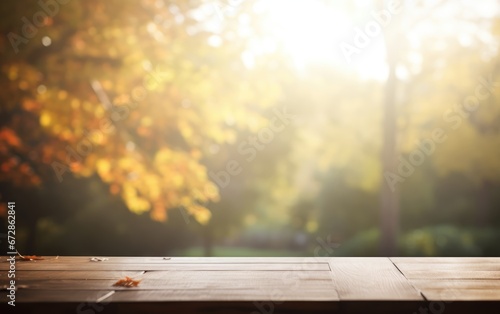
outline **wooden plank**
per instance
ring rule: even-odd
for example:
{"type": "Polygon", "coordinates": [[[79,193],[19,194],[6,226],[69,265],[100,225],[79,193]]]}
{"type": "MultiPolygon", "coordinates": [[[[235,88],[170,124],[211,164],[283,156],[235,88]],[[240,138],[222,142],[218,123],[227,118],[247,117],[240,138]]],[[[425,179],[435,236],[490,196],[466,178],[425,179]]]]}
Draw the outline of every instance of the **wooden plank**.
{"type": "MultiPolygon", "coordinates": [[[[16,308],[18,303],[31,302],[41,302],[45,303],[52,302],[95,302],[102,297],[107,295],[114,291],[114,289],[96,290],[69,290],[65,289],[57,290],[41,290],[21,289],[16,290],[16,308]]],[[[6,293],[0,293],[0,303],[7,303],[7,298],[6,293]]]]}
{"type": "MultiPolygon", "coordinates": [[[[112,281],[105,280],[101,281],[90,280],[81,282],[79,286],[73,286],[66,281],[56,281],[48,282],[48,287],[36,286],[31,286],[27,289],[17,289],[16,294],[16,302],[94,302],[111,291],[116,291],[110,298],[106,298],[104,302],[126,302],[205,301],[272,301],[276,303],[290,301],[338,301],[338,296],[332,287],[317,285],[308,285],[297,287],[270,285],[263,282],[259,285],[252,285],[235,287],[215,285],[211,287],[201,287],[197,288],[185,286],[184,289],[170,288],[159,283],[155,286],[150,283],[133,288],[117,287],[111,287],[112,281]],[[116,293],[123,293],[119,296],[115,297],[116,293]]],[[[4,292],[2,297],[6,303],[7,296],[4,292]]]]}
{"type": "MultiPolygon", "coordinates": [[[[24,280],[15,282],[18,286],[22,285],[25,289],[48,290],[59,290],[63,289],[74,290],[96,290],[113,289],[118,290],[122,289],[129,290],[163,290],[167,289],[188,290],[201,290],[208,289],[231,290],[240,289],[247,290],[265,288],[265,289],[288,290],[292,289],[283,278],[247,278],[239,281],[233,280],[221,280],[217,281],[209,280],[201,280],[182,282],[176,282],[168,280],[143,279],[139,286],[131,288],[112,286],[119,279],[93,280],[70,280],[66,279],[60,280],[24,280]]],[[[301,289],[305,291],[309,289],[330,289],[334,292],[330,293],[336,295],[334,288],[331,285],[331,280],[312,280],[298,279],[294,289],[301,289]]],[[[1,280],[0,285],[3,287],[9,282],[1,280]]],[[[190,271],[185,277],[197,278],[197,275],[190,276],[190,271]]],[[[229,273],[227,277],[231,277],[229,273]]]]}
{"type": "MultiPolygon", "coordinates": [[[[164,291],[176,291],[169,300],[201,300],[205,301],[212,300],[245,300],[266,300],[270,299],[277,300],[338,300],[338,296],[335,291],[328,271],[285,271],[279,272],[257,271],[219,271],[213,272],[196,271],[192,272],[153,272],[144,274],[142,283],[137,287],[129,288],[112,286],[116,280],[25,280],[18,282],[18,284],[27,285],[29,290],[53,291],[64,290],[98,290],[112,289],[130,291],[157,290],[164,291]],[[185,299],[177,299],[180,294],[185,299]]],[[[130,297],[125,300],[140,302],[144,299],[132,299],[130,297]]],[[[143,293],[136,296],[142,298],[143,293]]]]}
{"type": "Polygon", "coordinates": [[[500,300],[500,258],[486,258],[482,259],[472,258],[433,258],[429,259],[415,258],[391,258],[401,271],[411,282],[428,300],[435,301],[496,301],[500,300]]]}
{"type": "MultiPolygon", "coordinates": [[[[103,292],[116,291],[109,299],[119,303],[137,302],[141,306],[150,302],[159,302],[165,306],[157,308],[159,312],[174,303],[218,304],[219,308],[231,303],[238,304],[268,301],[277,308],[278,304],[297,302],[311,305],[315,302],[329,304],[328,310],[334,304],[344,313],[354,312],[362,308],[362,312],[383,312],[395,308],[407,310],[424,300],[420,292],[431,301],[476,301],[485,300],[500,301],[500,258],[479,259],[445,258],[424,259],[420,258],[223,258],[173,258],[165,261],[162,257],[121,257],[102,262],[90,262],[88,257],[59,257],[61,258],[32,262],[16,262],[16,283],[20,286],[16,294],[18,302],[70,302],[88,302],[103,292]],[[111,286],[124,275],[143,279],[139,287],[129,288],[111,286]]],[[[0,272],[0,284],[7,284],[6,272],[0,272]]],[[[10,265],[4,261],[0,265],[5,268],[10,265]]],[[[7,301],[5,292],[1,298],[7,301]]],[[[416,308],[410,311],[418,312],[416,308]]]]}
{"type": "Polygon", "coordinates": [[[425,258],[390,258],[407,279],[413,279],[496,279],[500,278],[500,258],[486,258],[480,262],[475,258],[433,258],[429,259],[425,258]]]}
{"type": "Polygon", "coordinates": [[[16,263],[16,271],[31,270],[49,271],[58,270],[93,270],[126,271],[150,271],[155,270],[188,271],[201,270],[206,271],[229,270],[237,271],[252,270],[278,271],[297,270],[330,270],[328,263],[308,263],[304,264],[296,263],[211,263],[204,264],[200,263],[193,263],[189,264],[183,263],[168,263],[162,264],[158,263],[150,264],[115,263],[101,262],[76,263],[54,262],[48,263],[38,262],[24,262],[20,263],[16,263]]]}
{"type": "MultiPolygon", "coordinates": [[[[444,301],[448,302],[461,301],[500,301],[499,290],[472,289],[471,289],[426,289],[421,292],[429,301],[444,301]]],[[[500,310],[500,306],[496,309],[500,310]]]]}
{"type": "Polygon", "coordinates": [[[438,300],[445,301],[487,301],[500,300],[500,280],[463,280],[459,279],[453,280],[435,279],[414,279],[410,280],[415,287],[429,300],[434,301],[438,300]]]}
{"type": "MultiPolygon", "coordinates": [[[[149,264],[153,263],[157,263],[161,264],[170,262],[193,263],[209,264],[212,263],[292,263],[309,263],[328,262],[328,258],[324,257],[242,257],[212,257],[208,258],[204,257],[130,257],[108,256],[97,256],[95,257],[107,258],[106,263],[130,263],[134,264],[143,263],[149,264]]],[[[58,262],[79,263],[88,263],[92,257],[86,256],[43,256],[44,260],[33,261],[36,263],[54,263],[58,262]]],[[[0,266],[4,267],[8,266],[7,257],[2,255],[0,258],[0,266]]],[[[16,261],[20,263],[26,263],[26,261],[16,261]]],[[[97,263],[104,263],[102,262],[94,262],[97,263]]]]}
{"type": "Polygon", "coordinates": [[[500,263],[483,263],[479,264],[467,263],[429,263],[407,262],[405,263],[395,262],[395,265],[402,271],[422,271],[432,269],[430,270],[443,271],[455,271],[459,272],[464,271],[500,271],[500,263]]]}
{"type": "Polygon", "coordinates": [[[207,257],[171,257],[171,261],[179,261],[185,263],[200,263],[204,264],[211,263],[298,263],[302,264],[309,263],[313,264],[318,263],[328,263],[330,257],[207,257]]]}
{"type": "Polygon", "coordinates": [[[439,278],[440,280],[461,279],[500,279],[500,271],[483,271],[479,270],[475,271],[455,271],[451,270],[447,271],[443,270],[433,270],[431,267],[427,270],[417,270],[415,271],[402,268],[401,270],[406,278],[410,280],[415,279],[435,279],[439,278]]]}
{"type": "Polygon", "coordinates": [[[397,301],[424,300],[419,292],[411,286],[407,280],[398,270],[388,258],[330,258],[330,264],[333,281],[341,301],[346,300],[376,300],[380,301],[389,300],[397,301]]]}
{"type": "MultiPolygon", "coordinates": [[[[178,290],[188,290],[197,293],[203,292],[203,290],[212,289],[223,291],[224,290],[239,290],[246,291],[261,290],[279,294],[284,293],[284,297],[290,290],[294,293],[298,290],[302,290],[302,293],[308,293],[308,291],[323,291],[326,289],[331,289],[329,294],[331,299],[336,299],[336,293],[334,288],[328,286],[328,282],[315,282],[301,283],[299,287],[292,288],[288,286],[278,284],[274,281],[270,282],[257,282],[253,280],[246,283],[241,283],[230,286],[218,284],[213,282],[209,283],[188,283],[181,285],[170,285],[157,281],[146,281],[138,286],[132,288],[112,286],[117,280],[90,280],[79,282],[68,280],[55,280],[46,282],[34,281],[25,281],[17,283],[20,291],[31,290],[41,290],[45,291],[54,290],[107,290],[105,289],[142,291],[150,290],[159,291],[175,289],[178,290]]],[[[59,302],[64,302],[64,299],[60,299],[59,302]]],[[[5,282],[1,282],[4,288],[5,282]]]]}
{"type": "Polygon", "coordinates": [[[263,288],[261,289],[228,289],[176,290],[172,289],[158,290],[122,290],[118,291],[109,298],[109,302],[159,302],[188,301],[192,302],[205,301],[270,301],[274,303],[278,303],[292,301],[337,301],[334,290],[329,291],[323,288],[315,289],[288,289],[280,290],[276,288],[268,289],[263,288]]]}
{"type": "MultiPolygon", "coordinates": [[[[127,276],[132,277],[142,276],[144,272],[140,271],[82,271],[78,270],[74,271],[33,271],[20,271],[16,272],[16,280],[36,280],[59,279],[79,279],[83,280],[94,279],[115,279],[127,276]]],[[[271,276],[281,276],[285,278],[293,277],[289,281],[295,278],[309,278],[314,279],[318,278],[331,280],[329,271],[322,271],[308,270],[303,273],[300,269],[288,271],[278,271],[271,276]]],[[[184,280],[185,272],[165,271],[147,271],[143,277],[155,279],[171,279],[175,278],[179,280],[184,280]]],[[[235,271],[230,275],[234,278],[244,278],[244,276],[256,276],[257,278],[268,277],[269,271],[250,271],[244,270],[242,271],[235,271]]],[[[227,275],[224,271],[214,271],[206,272],[197,270],[198,278],[210,277],[216,280],[227,275]]],[[[4,273],[3,275],[3,280],[8,280],[4,273]]]]}
{"type": "MultiPolygon", "coordinates": [[[[110,290],[121,289],[125,287],[114,287],[113,285],[117,280],[112,279],[102,280],[70,280],[66,279],[60,280],[49,280],[51,279],[42,281],[38,280],[22,280],[16,281],[17,286],[21,287],[19,290],[23,291],[28,290],[110,290]]],[[[0,285],[3,286],[7,283],[4,281],[0,281],[0,285]]],[[[58,301],[64,301],[63,299],[58,301]]]]}
{"type": "Polygon", "coordinates": [[[273,272],[263,271],[212,271],[208,272],[202,271],[187,271],[183,272],[167,271],[150,271],[145,273],[143,277],[150,279],[159,279],[171,281],[184,281],[188,280],[205,281],[213,281],[226,280],[229,278],[236,281],[242,280],[246,280],[250,278],[263,279],[278,279],[289,284],[294,284],[299,280],[323,280],[331,281],[330,271],[303,271],[299,270],[285,271],[277,271],[273,272]]]}
{"type": "Polygon", "coordinates": [[[427,289],[487,289],[497,290],[500,297],[500,280],[482,280],[454,279],[450,280],[446,279],[435,278],[433,279],[414,279],[410,280],[413,285],[420,290],[427,289]]]}
{"type": "Polygon", "coordinates": [[[483,264],[500,264],[500,257],[391,257],[390,260],[396,264],[405,263],[414,263],[422,265],[425,264],[476,264],[474,265],[483,264]]]}
{"type": "MultiPolygon", "coordinates": [[[[140,271],[98,271],[94,270],[90,271],[59,271],[57,270],[53,271],[25,270],[23,271],[16,271],[16,280],[22,281],[26,280],[30,280],[67,279],[78,279],[82,280],[95,279],[112,279],[126,277],[124,276],[135,277],[140,275],[144,272],[140,271]]],[[[0,279],[7,279],[4,274],[0,279]]]]}

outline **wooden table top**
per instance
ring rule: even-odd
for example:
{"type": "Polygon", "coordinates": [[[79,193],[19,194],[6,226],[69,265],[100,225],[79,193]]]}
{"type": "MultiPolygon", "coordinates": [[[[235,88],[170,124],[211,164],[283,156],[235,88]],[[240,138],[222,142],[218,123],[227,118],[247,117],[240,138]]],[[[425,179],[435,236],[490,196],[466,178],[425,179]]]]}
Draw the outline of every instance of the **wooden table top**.
{"type": "MultiPolygon", "coordinates": [[[[148,313],[163,313],[167,310],[207,313],[360,313],[368,311],[372,313],[420,313],[422,307],[428,313],[483,312],[500,313],[500,258],[286,258],[200,258],[178,257],[110,257],[103,261],[91,261],[89,257],[59,256],[33,261],[15,260],[16,309],[24,307],[26,311],[39,312],[48,308],[53,313],[134,313],[141,311],[148,313]],[[118,281],[126,276],[142,281],[135,287],[113,286],[118,281]]],[[[8,277],[10,264],[5,256],[0,261],[0,279],[3,292],[0,296],[2,308],[13,309],[7,305],[10,281],[8,277]]]]}

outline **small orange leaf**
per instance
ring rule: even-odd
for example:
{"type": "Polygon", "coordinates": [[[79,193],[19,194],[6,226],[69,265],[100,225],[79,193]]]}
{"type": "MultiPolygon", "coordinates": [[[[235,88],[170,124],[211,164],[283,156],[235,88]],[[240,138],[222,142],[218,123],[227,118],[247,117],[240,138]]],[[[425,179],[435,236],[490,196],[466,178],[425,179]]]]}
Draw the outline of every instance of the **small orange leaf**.
{"type": "Polygon", "coordinates": [[[44,260],[44,258],[40,256],[32,255],[28,255],[24,256],[19,253],[18,254],[18,259],[24,261],[31,261],[40,260],[44,260]]]}
{"type": "Polygon", "coordinates": [[[113,286],[133,287],[136,287],[142,281],[140,280],[134,280],[131,278],[127,276],[123,279],[121,279],[116,282],[113,286]]]}

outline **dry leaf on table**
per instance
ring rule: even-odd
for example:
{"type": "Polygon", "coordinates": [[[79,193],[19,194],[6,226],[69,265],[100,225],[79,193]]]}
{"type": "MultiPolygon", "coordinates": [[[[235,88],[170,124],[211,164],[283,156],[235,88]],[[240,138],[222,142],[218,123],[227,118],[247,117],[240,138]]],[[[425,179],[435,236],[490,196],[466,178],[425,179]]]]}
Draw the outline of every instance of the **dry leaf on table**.
{"type": "Polygon", "coordinates": [[[24,255],[26,256],[21,255],[19,252],[16,254],[20,255],[18,256],[18,260],[27,261],[44,260],[44,258],[40,256],[32,255],[24,255]]]}
{"type": "Polygon", "coordinates": [[[114,284],[113,286],[134,287],[136,287],[142,281],[140,280],[135,280],[127,276],[123,279],[121,279],[114,284]]]}

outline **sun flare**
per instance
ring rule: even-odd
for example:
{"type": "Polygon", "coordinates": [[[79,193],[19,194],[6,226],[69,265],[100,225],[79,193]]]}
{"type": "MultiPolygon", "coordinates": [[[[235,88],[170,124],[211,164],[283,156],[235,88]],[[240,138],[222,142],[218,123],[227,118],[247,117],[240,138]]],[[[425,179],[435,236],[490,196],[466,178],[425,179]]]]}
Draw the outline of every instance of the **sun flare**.
{"type": "MultiPolygon", "coordinates": [[[[338,67],[356,70],[362,78],[384,79],[386,73],[385,54],[382,36],[373,39],[368,47],[352,60],[346,60],[340,48],[341,43],[351,40],[358,23],[346,12],[324,1],[316,0],[312,1],[300,0],[294,1],[275,0],[271,1],[261,1],[253,9],[265,16],[265,24],[268,31],[267,35],[284,48],[287,54],[293,61],[295,66],[300,69],[312,64],[338,67]]],[[[366,14],[369,16],[369,9],[366,14]]]]}

